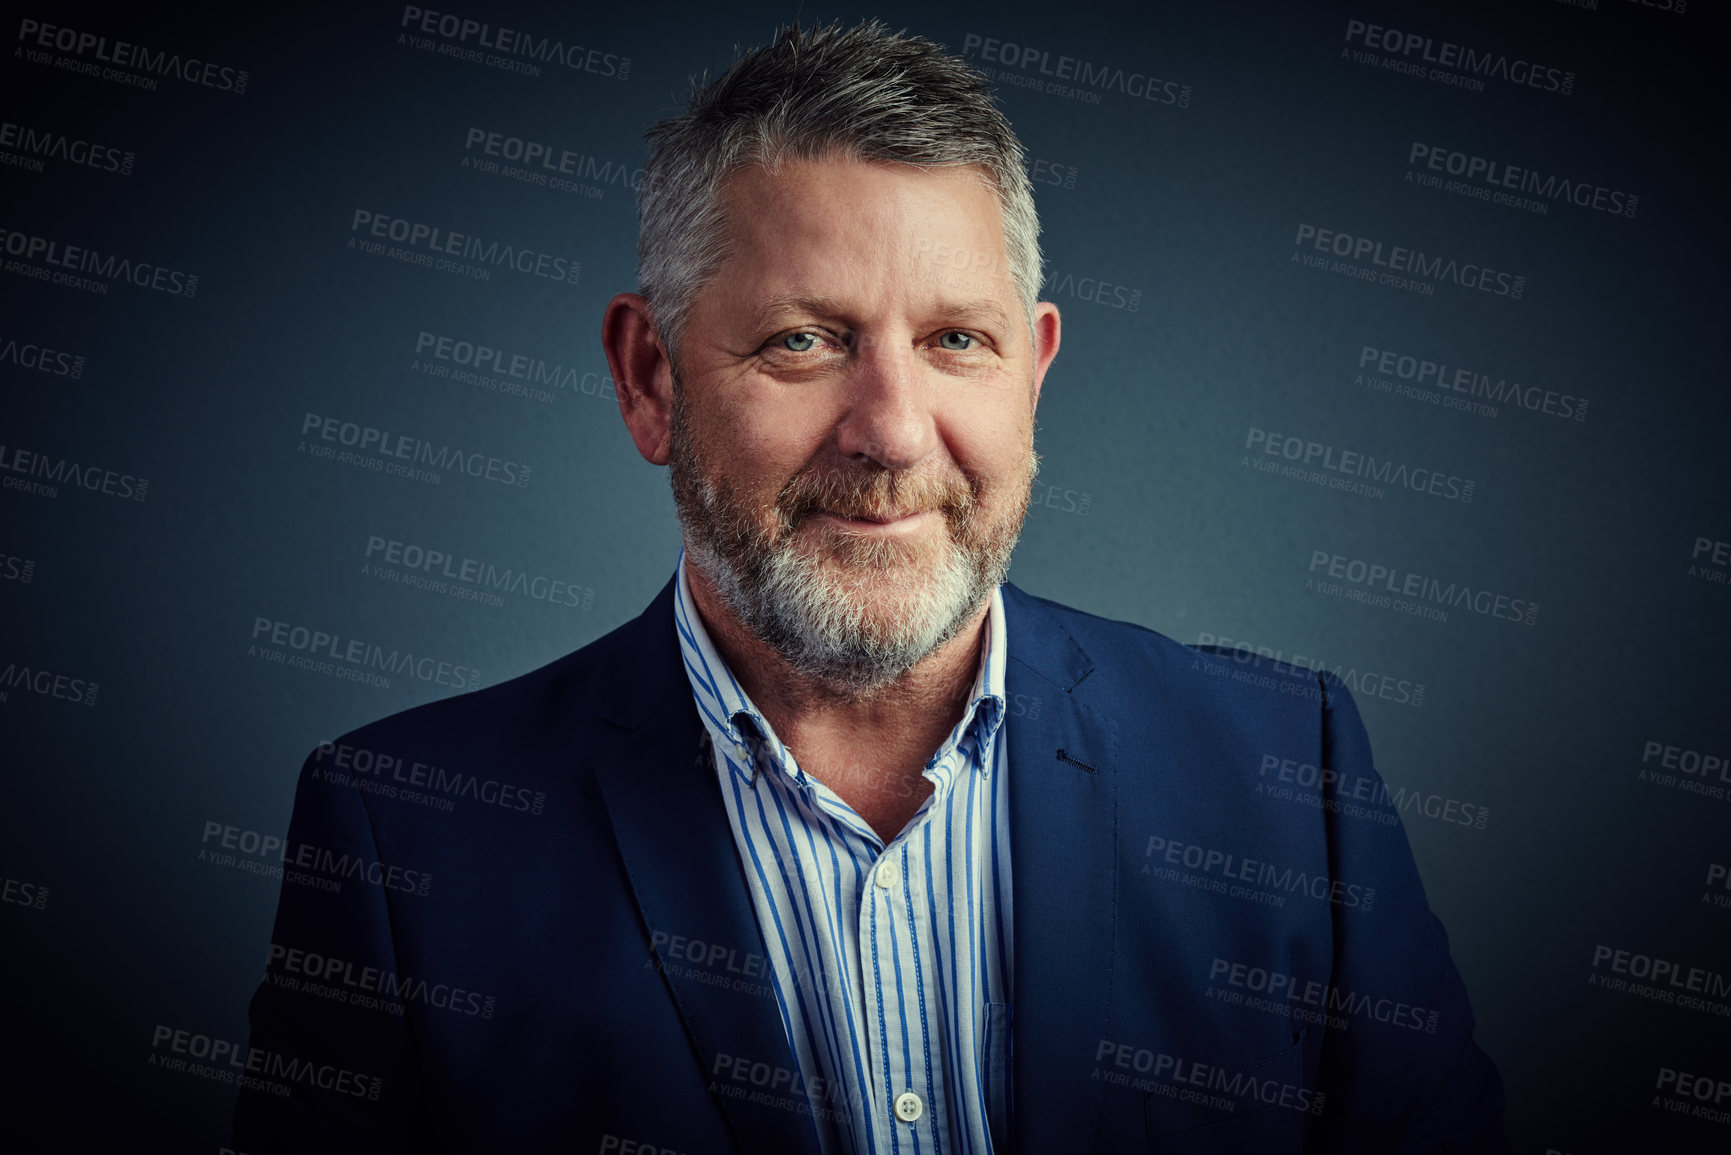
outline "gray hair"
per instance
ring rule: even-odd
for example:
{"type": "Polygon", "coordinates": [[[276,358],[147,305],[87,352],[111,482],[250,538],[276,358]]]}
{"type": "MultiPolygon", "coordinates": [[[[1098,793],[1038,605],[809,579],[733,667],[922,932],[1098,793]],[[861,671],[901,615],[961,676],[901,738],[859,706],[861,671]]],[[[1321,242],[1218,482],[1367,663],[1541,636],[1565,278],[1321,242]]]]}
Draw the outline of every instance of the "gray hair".
{"type": "Polygon", "coordinates": [[[796,22],[780,29],[772,43],[741,53],[718,79],[695,81],[687,113],[657,122],[646,134],[652,148],[638,191],[639,220],[638,281],[658,334],[673,356],[695,297],[729,255],[722,192],[727,179],[742,168],[758,165],[774,173],[784,160],[850,159],[904,163],[921,167],[964,166],[983,170],[1001,205],[1009,271],[1030,330],[1042,276],[1038,220],[1022,147],[981,72],[928,39],[892,32],[879,20],[843,29],[838,22],[804,31],[796,22]]]}

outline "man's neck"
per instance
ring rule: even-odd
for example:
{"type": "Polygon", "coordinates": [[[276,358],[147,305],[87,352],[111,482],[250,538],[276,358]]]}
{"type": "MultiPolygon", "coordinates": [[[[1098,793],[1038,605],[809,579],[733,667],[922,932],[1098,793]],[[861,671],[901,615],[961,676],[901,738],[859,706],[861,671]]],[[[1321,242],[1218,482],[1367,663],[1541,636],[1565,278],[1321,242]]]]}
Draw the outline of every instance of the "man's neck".
{"type": "Polygon", "coordinates": [[[969,694],[977,677],[989,603],[983,603],[960,632],[897,679],[860,697],[802,675],[746,628],[728,608],[711,580],[686,556],[687,579],[693,599],[713,644],[750,698],[789,749],[837,749],[841,743],[877,743],[880,749],[919,749],[921,761],[935,750],[967,709],[969,694]]]}

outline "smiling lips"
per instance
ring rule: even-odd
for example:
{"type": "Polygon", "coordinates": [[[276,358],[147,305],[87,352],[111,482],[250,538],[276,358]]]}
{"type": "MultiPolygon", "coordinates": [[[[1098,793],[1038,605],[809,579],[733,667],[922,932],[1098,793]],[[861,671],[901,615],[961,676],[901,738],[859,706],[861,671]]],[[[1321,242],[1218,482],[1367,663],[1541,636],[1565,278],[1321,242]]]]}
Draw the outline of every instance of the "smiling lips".
{"type": "Polygon", "coordinates": [[[852,515],[826,511],[821,511],[823,515],[835,520],[857,525],[861,524],[883,526],[895,525],[912,519],[931,511],[916,509],[903,512],[884,514],[868,514],[852,515]]]}

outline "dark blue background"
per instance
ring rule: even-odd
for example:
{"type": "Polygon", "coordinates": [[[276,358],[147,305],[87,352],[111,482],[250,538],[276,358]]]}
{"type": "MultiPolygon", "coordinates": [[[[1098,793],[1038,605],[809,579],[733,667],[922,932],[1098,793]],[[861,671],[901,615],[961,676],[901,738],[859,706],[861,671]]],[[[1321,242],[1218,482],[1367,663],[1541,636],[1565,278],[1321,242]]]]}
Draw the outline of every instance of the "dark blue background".
{"type": "Polygon", "coordinates": [[[0,272],[0,343],[48,345],[86,358],[76,380],[0,358],[0,444],[149,478],[143,503],[62,486],[55,498],[0,489],[0,668],[47,670],[101,686],[94,705],[0,686],[0,873],[50,892],[42,909],[0,905],[0,979],[8,995],[4,1124],[15,1149],[217,1150],[233,1090],[147,1066],[158,1024],[242,1042],[277,897],[274,880],[198,860],[208,822],[281,835],[299,764],[316,741],[454,689],[402,676],[377,689],[249,657],[255,619],[282,620],[478,668],[489,685],[581,646],[639,612],[672,571],[679,541],[665,476],[637,457],[604,390],[598,321],[611,294],[635,286],[635,212],[628,186],[584,197],[463,168],[470,128],[547,142],[630,172],[643,161],[642,130],[680,106],[690,76],[765,38],[780,19],[879,16],[960,50],[971,33],[1189,85],[1187,108],[1104,92],[1096,104],[1001,84],[1001,100],[1032,155],[1073,185],[1037,184],[1051,297],[1064,311],[1064,342],[1039,408],[1043,474],[1011,577],[1029,591],[1193,642],[1223,637],[1425,687],[1420,706],[1357,690],[1390,786],[1490,810],[1483,830],[1409,811],[1405,825],[1509,1094],[1509,1131],[1518,1151],[1725,1150],[1731,1129],[1651,1106],[1661,1066],[1731,1080],[1731,1019],[1588,986],[1600,944],[1731,974],[1731,911],[1706,897],[1709,866],[1731,862],[1731,802],[1642,780],[1647,742],[1731,756],[1724,649],[1731,587],[1689,572],[1696,539],[1728,540],[1723,21],[1707,3],[1677,13],[1640,4],[1226,4],[898,5],[855,11],[780,5],[450,5],[451,11],[631,57],[627,80],[550,66],[533,79],[399,45],[400,6],[280,6],[210,17],[39,4],[26,17],[247,69],[244,95],[163,78],[154,92],[34,62],[11,47],[0,66],[0,120],[134,152],[129,175],[57,161],[0,166],[0,228],[197,273],[192,299],[118,283],[101,295],[0,272]],[[458,475],[425,485],[297,453],[309,411],[531,464],[526,489],[458,475]],[[575,287],[503,270],[483,284],[348,248],[358,208],[582,260],[575,287]],[[1519,301],[1442,283],[1427,297],[1294,264],[1304,222],[1524,274],[1519,301]],[[1539,215],[1406,182],[1411,145],[1422,141],[1640,195],[1633,218],[1557,202],[1539,215]],[[1393,487],[1379,500],[1264,474],[1242,464],[1253,427],[1472,477],[1470,504],[1393,487]],[[1364,345],[1445,361],[1590,401],[1582,422],[1508,406],[1480,417],[1354,384],[1364,345]],[[1352,18],[1573,71],[1568,96],[1490,79],[1476,92],[1343,59],[1352,18]],[[587,610],[510,594],[496,607],[379,580],[361,571],[373,534],[562,579],[593,593],[587,610]],[[1437,622],[1307,590],[1315,550],[1537,601],[1531,627],[1456,609],[1437,622]],[[421,331],[514,350],[573,370],[548,404],[412,371],[421,331]],[[1075,295],[1083,277],[1140,292],[1135,311],[1075,295]]]}

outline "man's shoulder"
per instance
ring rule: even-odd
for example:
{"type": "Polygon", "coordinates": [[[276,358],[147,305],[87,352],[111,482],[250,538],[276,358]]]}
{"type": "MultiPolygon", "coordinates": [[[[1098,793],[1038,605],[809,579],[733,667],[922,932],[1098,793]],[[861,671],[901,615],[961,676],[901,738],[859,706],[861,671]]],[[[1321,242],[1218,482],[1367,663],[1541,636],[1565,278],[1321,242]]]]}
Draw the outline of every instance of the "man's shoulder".
{"type": "MultiPolygon", "coordinates": [[[[1132,621],[1109,618],[1030,593],[1006,582],[1003,587],[1007,611],[1013,612],[1018,625],[1028,625],[1043,638],[1021,640],[1048,644],[1056,632],[1068,637],[1090,660],[1089,677],[1146,684],[1151,676],[1165,684],[1286,687],[1285,694],[1319,694],[1319,674],[1315,670],[1266,657],[1250,651],[1203,644],[1187,644],[1151,628],[1132,621]]],[[[1016,660],[1017,632],[1012,626],[1010,660],[1016,660]]],[[[1323,672],[1321,685],[1331,681],[1323,672]]]]}
{"type": "MultiPolygon", "coordinates": [[[[371,721],[344,734],[333,743],[400,757],[429,752],[445,757],[513,750],[556,752],[612,723],[628,729],[659,702],[658,691],[669,684],[659,636],[654,631],[654,611],[661,598],[649,610],[569,653],[497,684],[418,705],[371,721]]],[[[664,626],[670,640],[673,628],[670,611],[664,626]]]]}

